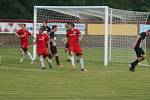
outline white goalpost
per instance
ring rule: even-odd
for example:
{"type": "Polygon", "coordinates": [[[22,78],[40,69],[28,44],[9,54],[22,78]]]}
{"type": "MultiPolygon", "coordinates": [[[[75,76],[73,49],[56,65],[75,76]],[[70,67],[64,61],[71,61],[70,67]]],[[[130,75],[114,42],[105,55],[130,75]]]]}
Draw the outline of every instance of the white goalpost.
{"type": "MultiPolygon", "coordinates": [[[[34,36],[36,39],[36,34],[38,29],[41,25],[42,24],[42,20],[48,20],[48,25],[50,26],[55,24],[58,25],[57,40],[58,44],[57,44],[60,51],[63,55],[63,50],[64,46],[61,40],[65,37],[66,31],[64,25],[68,22],[74,22],[76,27],[80,29],[80,31],[84,34],[83,39],[81,42],[81,45],[84,50],[85,54],[84,57],[87,62],[91,62],[96,63],[95,61],[99,62],[100,61],[104,63],[104,65],[108,65],[110,63],[108,62],[115,63],[129,63],[129,61],[131,61],[136,57],[134,52],[132,48],[131,50],[131,45],[135,39],[135,38],[139,32],[138,28],[139,24],[146,24],[147,20],[148,17],[150,13],[148,12],[141,12],[129,11],[121,10],[110,8],[107,6],[34,6],[34,36]]],[[[33,49],[33,57],[36,58],[36,46],[34,46],[33,49]]],[[[146,48],[146,44],[144,43],[141,45],[145,48],[146,48]]]]}

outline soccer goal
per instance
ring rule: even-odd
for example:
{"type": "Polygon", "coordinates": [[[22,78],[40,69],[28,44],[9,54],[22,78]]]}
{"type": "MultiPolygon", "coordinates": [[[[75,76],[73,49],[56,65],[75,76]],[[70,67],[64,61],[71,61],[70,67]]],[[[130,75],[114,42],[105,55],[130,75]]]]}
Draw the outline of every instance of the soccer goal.
{"type": "MultiPolygon", "coordinates": [[[[65,38],[66,34],[65,23],[70,22],[74,22],[75,24],[75,28],[79,28],[83,35],[83,40],[81,41],[81,45],[83,49],[84,53],[84,59],[88,62],[94,63],[99,62],[104,62],[104,66],[109,64],[109,62],[114,63],[126,63],[126,64],[133,60],[135,58],[135,54],[133,50],[132,48],[131,50],[131,45],[135,39],[135,38],[140,31],[139,30],[139,25],[142,24],[146,24],[148,17],[150,13],[146,12],[141,12],[129,11],[121,10],[110,8],[107,6],[35,6],[34,9],[34,35],[36,38],[36,34],[38,29],[41,25],[42,24],[42,20],[48,20],[48,24],[49,26],[53,25],[57,25],[58,26],[57,39],[57,46],[59,49],[62,55],[64,54],[63,50],[64,46],[62,39],[65,38]]],[[[34,59],[36,56],[36,46],[34,46],[33,49],[33,53],[34,59]]],[[[146,41],[144,41],[142,45],[145,49],[146,51],[146,41]]]]}

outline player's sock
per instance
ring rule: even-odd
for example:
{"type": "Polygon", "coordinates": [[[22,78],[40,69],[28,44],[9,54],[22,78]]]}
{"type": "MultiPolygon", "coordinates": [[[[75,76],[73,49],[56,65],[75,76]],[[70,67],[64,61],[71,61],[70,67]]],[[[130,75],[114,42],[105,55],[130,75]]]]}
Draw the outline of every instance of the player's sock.
{"type": "Polygon", "coordinates": [[[137,65],[140,61],[138,59],[133,62],[130,64],[134,67],[137,66],[137,65]]]}
{"type": "Polygon", "coordinates": [[[60,65],[59,61],[59,57],[57,56],[55,56],[55,58],[57,65],[60,65]]]}
{"type": "Polygon", "coordinates": [[[84,68],[83,58],[79,58],[81,69],[85,69],[84,68]]]}
{"type": "Polygon", "coordinates": [[[20,53],[21,55],[20,62],[23,62],[25,54],[24,51],[21,51],[20,53]]]}
{"type": "Polygon", "coordinates": [[[31,61],[32,63],[34,59],[33,58],[30,52],[27,52],[27,54],[29,57],[31,61]]]}
{"type": "Polygon", "coordinates": [[[51,62],[52,62],[48,57],[47,60],[50,68],[51,70],[52,66],[51,62]]]}
{"type": "Polygon", "coordinates": [[[42,68],[44,69],[45,68],[43,58],[44,57],[40,56],[40,63],[42,68]]]}
{"type": "Polygon", "coordinates": [[[72,66],[75,66],[74,57],[75,56],[70,56],[70,58],[72,66]]]}

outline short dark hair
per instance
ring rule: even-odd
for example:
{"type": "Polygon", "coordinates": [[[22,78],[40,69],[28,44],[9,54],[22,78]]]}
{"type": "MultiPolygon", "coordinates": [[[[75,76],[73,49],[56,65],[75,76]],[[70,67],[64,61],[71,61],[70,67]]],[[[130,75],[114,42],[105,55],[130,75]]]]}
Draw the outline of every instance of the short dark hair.
{"type": "Polygon", "coordinates": [[[43,20],[43,22],[48,23],[48,21],[47,20],[43,20]]]}
{"type": "Polygon", "coordinates": [[[26,24],[20,24],[22,25],[26,27],[26,24]]]}
{"type": "Polygon", "coordinates": [[[40,29],[43,33],[44,32],[44,28],[42,27],[40,27],[39,31],[40,29]]]}
{"type": "Polygon", "coordinates": [[[149,30],[146,32],[150,32],[150,28],[149,30]]]}
{"type": "Polygon", "coordinates": [[[54,29],[59,26],[56,25],[54,25],[53,24],[52,29],[54,29]]]}
{"type": "Polygon", "coordinates": [[[75,27],[75,24],[72,22],[68,22],[67,24],[73,26],[71,27],[75,27]]]}

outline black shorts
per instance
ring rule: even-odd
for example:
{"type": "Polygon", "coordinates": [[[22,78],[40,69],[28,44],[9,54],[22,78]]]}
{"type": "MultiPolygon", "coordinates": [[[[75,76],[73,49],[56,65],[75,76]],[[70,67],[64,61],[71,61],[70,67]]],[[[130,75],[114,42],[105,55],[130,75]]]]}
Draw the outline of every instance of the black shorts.
{"type": "Polygon", "coordinates": [[[65,48],[69,48],[69,46],[68,41],[65,46],[65,48]]]}
{"type": "Polygon", "coordinates": [[[22,48],[21,46],[21,49],[25,52],[27,52],[28,48],[22,48]]]}
{"type": "Polygon", "coordinates": [[[141,56],[145,55],[145,53],[143,49],[139,47],[134,49],[136,53],[137,57],[143,57],[141,56]]]}
{"type": "Polygon", "coordinates": [[[51,46],[50,50],[51,50],[52,55],[55,55],[57,52],[57,47],[55,46],[51,46]]]}

